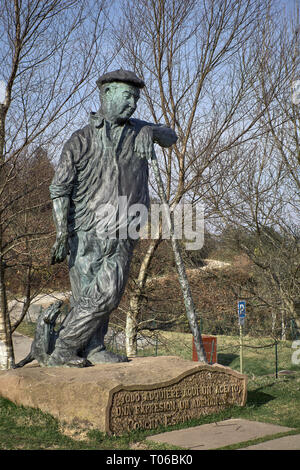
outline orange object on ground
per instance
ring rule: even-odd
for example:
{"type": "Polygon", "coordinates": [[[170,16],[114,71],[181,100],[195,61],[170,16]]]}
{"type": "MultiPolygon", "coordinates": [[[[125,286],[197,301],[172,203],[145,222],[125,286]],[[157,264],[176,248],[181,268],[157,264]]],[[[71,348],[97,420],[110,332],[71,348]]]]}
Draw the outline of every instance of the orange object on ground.
{"type": "MultiPolygon", "coordinates": [[[[202,335],[202,339],[204,347],[206,354],[207,360],[209,364],[217,363],[217,338],[214,336],[206,335],[202,335]]],[[[198,357],[194,341],[194,337],[193,339],[193,355],[192,360],[194,361],[198,361],[198,357]]]]}

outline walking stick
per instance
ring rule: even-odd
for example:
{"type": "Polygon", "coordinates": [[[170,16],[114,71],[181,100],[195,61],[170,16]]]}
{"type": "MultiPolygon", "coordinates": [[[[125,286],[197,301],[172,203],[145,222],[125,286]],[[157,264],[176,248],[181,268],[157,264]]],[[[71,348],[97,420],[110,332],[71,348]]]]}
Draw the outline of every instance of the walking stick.
{"type": "MultiPolygon", "coordinates": [[[[207,362],[207,360],[201,334],[196,319],[195,307],[192,296],[187,276],[178,241],[175,237],[174,230],[174,222],[170,214],[169,210],[167,210],[167,220],[169,227],[172,246],[180,284],[184,301],[186,313],[194,340],[195,345],[199,362],[207,362]]],[[[160,199],[169,208],[166,197],[155,151],[153,148],[151,160],[153,170],[158,188],[160,199]]]]}

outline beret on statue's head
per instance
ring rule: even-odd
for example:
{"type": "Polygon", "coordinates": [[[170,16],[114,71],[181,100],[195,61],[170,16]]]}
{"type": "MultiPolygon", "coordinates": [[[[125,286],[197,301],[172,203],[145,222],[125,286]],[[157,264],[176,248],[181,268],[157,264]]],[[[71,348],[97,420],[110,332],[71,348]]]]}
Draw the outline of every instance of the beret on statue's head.
{"type": "Polygon", "coordinates": [[[137,77],[134,72],[121,69],[115,71],[109,72],[105,74],[100,77],[99,78],[96,83],[99,89],[105,83],[117,82],[121,82],[130,84],[135,86],[139,88],[143,88],[145,85],[144,81],[137,77]]]}

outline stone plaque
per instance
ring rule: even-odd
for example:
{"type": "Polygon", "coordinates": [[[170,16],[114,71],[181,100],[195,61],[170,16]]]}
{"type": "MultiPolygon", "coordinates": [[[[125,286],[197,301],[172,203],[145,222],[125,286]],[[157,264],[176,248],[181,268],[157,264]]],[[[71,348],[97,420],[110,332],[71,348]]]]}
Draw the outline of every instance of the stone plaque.
{"type": "Polygon", "coordinates": [[[157,384],[134,386],[126,386],[120,385],[111,390],[106,415],[106,431],[111,434],[119,435],[125,432],[140,429],[154,429],[161,425],[166,426],[184,422],[205,415],[217,412],[232,405],[246,405],[246,377],[230,369],[215,365],[211,366],[203,364],[181,374],[176,378],[157,384]]]}

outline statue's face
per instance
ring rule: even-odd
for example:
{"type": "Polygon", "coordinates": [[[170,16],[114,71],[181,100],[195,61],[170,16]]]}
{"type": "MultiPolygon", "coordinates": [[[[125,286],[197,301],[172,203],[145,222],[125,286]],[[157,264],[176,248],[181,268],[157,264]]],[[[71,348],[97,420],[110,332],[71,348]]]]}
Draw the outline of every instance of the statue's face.
{"type": "Polygon", "coordinates": [[[102,96],[102,106],[105,117],[110,121],[114,122],[123,123],[127,121],[132,115],[135,111],[137,106],[137,102],[140,96],[140,89],[130,84],[118,82],[114,82],[105,86],[105,90],[102,96]]]}

